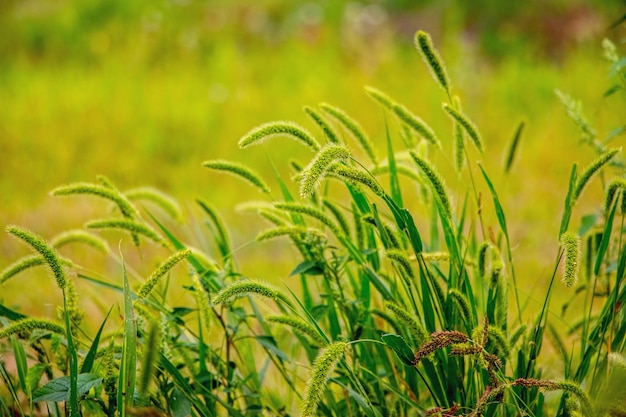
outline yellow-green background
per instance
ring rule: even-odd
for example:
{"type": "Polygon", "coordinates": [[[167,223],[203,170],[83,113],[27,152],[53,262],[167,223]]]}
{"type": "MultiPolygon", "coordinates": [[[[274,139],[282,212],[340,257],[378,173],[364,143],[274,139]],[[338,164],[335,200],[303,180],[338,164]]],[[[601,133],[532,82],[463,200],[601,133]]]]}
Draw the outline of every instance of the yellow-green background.
{"type": "MultiPolygon", "coordinates": [[[[201,168],[202,160],[233,159],[251,164],[272,182],[271,160],[287,176],[287,161],[294,157],[305,164],[312,154],[286,139],[240,152],[236,141],[252,127],[270,120],[293,120],[318,133],[301,109],[325,101],[343,107],[369,131],[381,154],[384,149],[384,113],[362,92],[364,84],[381,88],[430,124],[444,142],[444,153],[434,158],[460,202],[463,196],[451,167],[451,124],[439,105],[444,99],[411,43],[416,29],[428,30],[446,62],[455,92],[461,97],[464,109],[482,131],[487,149],[483,162],[495,178],[508,218],[522,292],[542,300],[556,251],[556,237],[571,164],[576,161],[585,166],[595,155],[587,148],[579,146],[577,130],[565,114],[554,93],[555,87],[577,97],[602,138],[623,122],[623,96],[601,97],[610,84],[600,42],[606,36],[618,43],[624,31],[607,27],[624,13],[619,1],[545,1],[523,2],[390,1],[368,2],[316,1],[66,1],[3,1],[0,9],[0,224],[20,224],[48,238],[70,227],[80,227],[85,220],[108,214],[108,204],[93,198],[54,199],[47,194],[53,187],[75,181],[95,181],[96,174],[106,175],[122,189],[151,184],[176,197],[188,209],[198,196],[217,206],[229,224],[243,273],[270,280],[284,279],[298,261],[274,244],[262,247],[249,242],[263,226],[251,216],[234,212],[235,204],[262,196],[236,179],[201,168]],[[502,155],[517,123],[524,118],[527,123],[514,173],[505,179],[500,175],[502,155]]],[[[49,283],[39,270],[5,284],[0,296],[6,305],[46,314],[55,313],[49,283]]],[[[0,269],[28,250],[4,234],[0,238],[0,269]]],[[[574,220],[596,208],[602,193],[600,182],[595,182],[576,209],[574,220]]],[[[81,263],[103,263],[86,251],[81,263]]],[[[200,225],[187,233],[202,242],[200,225]]],[[[188,224],[199,224],[197,210],[187,217],[188,224]]],[[[134,264],[143,274],[155,265],[134,264]]],[[[488,213],[486,225],[496,227],[495,217],[488,213]]],[[[413,206],[417,216],[428,216],[413,206]]]]}

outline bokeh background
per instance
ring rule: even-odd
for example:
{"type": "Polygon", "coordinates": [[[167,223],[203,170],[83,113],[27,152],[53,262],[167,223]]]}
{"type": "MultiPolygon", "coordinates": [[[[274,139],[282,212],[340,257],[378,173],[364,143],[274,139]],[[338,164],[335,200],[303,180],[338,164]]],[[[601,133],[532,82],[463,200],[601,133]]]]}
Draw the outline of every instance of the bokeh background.
{"type": "MultiPolygon", "coordinates": [[[[287,161],[293,157],[305,162],[312,156],[296,144],[284,142],[243,151],[237,150],[236,141],[255,125],[272,120],[292,120],[315,130],[301,108],[324,101],[343,107],[369,131],[381,151],[384,147],[385,121],[382,112],[362,91],[366,84],[382,89],[427,121],[444,140],[444,154],[435,161],[446,172],[452,172],[451,126],[440,107],[443,97],[413,48],[413,35],[418,28],[429,32],[448,66],[450,76],[467,112],[482,132],[488,150],[483,161],[491,172],[498,172],[506,145],[520,119],[527,123],[514,172],[496,183],[508,216],[525,293],[542,292],[554,260],[558,227],[572,161],[586,165],[595,155],[578,144],[579,136],[553,92],[558,88],[578,99],[602,138],[623,121],[623,97],[602,97],[610,85],[607,62],[602,58],[601,39],[609,37],[622,49],[623,26],[611,26],[624,15],[626,3],[616,0],[543,0],[519,2],[492,0],[402,1],[196,0],[2,0],[0,10],[0,224],[20,224],[48,238],[102,213],[103,202],[88,198],[56,199],[47,194],[56,186],[75,181],[95,181],[96,174],[104,174],[122,189],[151,184],[177,198],[193,218],[193,199],[200,196],[220,209],[231,229],[245,273],[271,280],[289,273],[295,260],[282,258],[283,252],[266,252],[250,241],[259,229],[251,218],[234,210],[235,204],[258,196],[239,181],[201,168],[202,160],[229,159],[245,162],[272,178],[272,162],[287,176],[287,161]]],[[[13,307],[37,309],[47,292],[39,274],[30,285],[28,275],[3,287],[0,299],[13,307]]],[[[28,251],[11,238],[0,234],[0,269],[28,251]]],[[[596,183],[577,207],[576,217],[595,210],[603,189],[596,183]]],[[[462,200],[463,190],[456,190],[457,202],[462,200]]]]}

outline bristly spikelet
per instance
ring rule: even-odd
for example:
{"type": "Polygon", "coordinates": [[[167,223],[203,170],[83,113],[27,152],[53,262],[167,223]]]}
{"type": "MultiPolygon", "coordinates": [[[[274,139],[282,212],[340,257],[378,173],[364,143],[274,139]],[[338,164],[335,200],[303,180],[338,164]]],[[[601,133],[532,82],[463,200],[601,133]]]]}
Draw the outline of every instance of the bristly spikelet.
{"type": "Polygon", "coordinates": [[[158,267],[152,274],[140,287],[137,292],[138,299],[146,298],[158,282],[158,280],[162,277],[179,262],[191,255],[191,250],[185,249],[175,253],[162,263],[158,267]]]}
{"type": "Polygon", "coordinates": [[[480,278],[484,278],[486,274],[487,256],[488,250],[490,249],[491,245],[488,241],[483,241],[479,247],[478,251],[477,262],[478,274],[480,278]]]}
{"type": "Polygon", "coordinates": [[[428,340],[429,336],[423,326],[414,315],[410,314],[405,307],[403,307],[393,302],[387,301],[385,303],[385,307],[392,311],[400,322],[404,323],[409,329],[411,335],[416,345],[420,346],[428,340]]]}
{"type": "Polygon", "coordinates": [[[567,287],[571,287],[578,281],[578,275],[580,259],[580,237],[574,232],[564,232],[560,238],[560,243],[564,250],[564,264],[562,281],[567,287]]]}
{"type": "Polygon", "coordinates": [[[440,143],[433,131],[422,119],[415,115],[403,105],[398,103],[382,92],[372,87],[366,87],[366,92],[374,99],[385,107],[392,111],[403,123],[431,144],[440,147],[440,143]]]}
{"type": "Polygon", "coordinates": [[[26,332],[30,332],[34,330],[45,330],[62,335],[65,334],[65,327],[61,325],[46,319],[27,318],[14,322],[0,330],[0,340],[14,334],[21,334],[26,332]]]}
{"type": "Polygon", "coordinates": [[[118,207],[122,213],[126,218],[134,218],[139,217],[138,211],[126,197],[114,188],[102,185],[87,183],[76,183],[56,188],[51,191],[51,196],[59,196],[78,195],[82,194],[93,195],[113,201],[118,207]]]}
{"type": "Polygon", "coordinates": [[[314,346],[319,347],[326,346],[328,343],[318,332],[312,325],[297,317],[283,315],[285,316],[271,316],[267,317],[267,321],[284,325],[290,327],[295,332],[302,336],[306,337],[314,346]]]}
{"type": "Polygon", "coordinates": [[[50,242],[51,246],[56,249],[58,249],[70,243],[83,243],[96,249],[106,254],[110,250],[107,242],[98,236],[79,229],[77,230],[72,230],[64,232],[54,237],[50,242]]]}
{"type": "Polygon", "coordinates": [[[611,207],[618,192],[621,192],[622,198],[621,212],[624,213],[626,212],[626,179],[622,178],[616,178],[611,181],[607,187],[604,210],[606,214],[610,213],[611,207]]]}
{"type": "Polygon", "coordinates": [[[372,162],[373,164],[377,165],[377,157],[372,142],[358,122],[349,116],[346,112],[339,108],[326,103],[321,103],[320,106],[325,112],[329,114],[342,123],[358,142],[372,162]]]}
{"type": "Polygon", "coordinates": [[[323,206],[329,210],[333,215],[337,221],[343,232],[346,236],[350,237],[350,227],[348,221],[337,205],[325,198],[323,200],[323,206]]]}
{"type": "Polygon", "coordinates": [[[484,148],[482,139],[480,134],[476,126],[471,122],[469,118],[446,103],[442,103],[442,107],[454,121],[460,125],[468,135],[474,144],[481,154],[484,152],[484,148]]]}
{"type": "Polygon", "coordinates": [[[54,250],[39,236],[21,227],[11,225],[6,228],[7,232],[21,239],[27,243],[37,252],[43,257],[50,268],[60,289],[64,290],[67,284],[67,280],[65,272],[62,266],[62,262],[54,250]]]}
{"type": "Polygon", "coordinates": [[[432,75],[449,97],[451,86],[447,74],[445,66],[438,53],[434,47],[431,40],[430,35],[420,30],[415,34],[415,45],[429,69],[432,75]]]}
{"type": "Polygon", "coordinates": [[[617,149],[614,148],[607,151],[601,155],[586,168],[580,175],[576,184],[573,196],[573,202],[577,201],[583,190],[594,174],[611,160],[615,155],[621,151],[621,148],[617,149]]]}
{"type": "Polygon", "coordinates": [[[158,189],[151,187],[140,187],[125,191],[124,194],[130,201],[140,200],[149,201],[158,206],[173,219],[178,221],[182,221],[182,212],[179,203],[168,195],[158,189]]]}
{"type": "Polygon", "coordinates": [[[250,295],[257,295],[271,299],[278,303],[281,302],[289,306],[293,305],[287,296],[269,284],[263,282],[244,279],[246,280],[239,281],[224,288],[217,293],[213,300],[214,305],[225,303],[231,303],[237,299],[250,295]]]}
{"type": "MultiPolygon", "coordinates": [[[[5,269],[0,272],[0,284],[2,284],[21,272],[30,268],[42,265],[47,265],[46,260],[42,256],[38,255],[33,255],[31,256],[26,256],[19,259],[5,268],[5,269]]],[[[61,263],[66,266],[73,266],[73,264],[70,260],[63,258],[59,258],[61,263]]]]}
{"type": "Polygon", "coordinates": [[[510,350],[508,342],[504,333],[499,327],[493,326],[488,326],[487,330],[488,336],[488,340],[493,343],[499,357],[504,358],[508,357],[510,353],[510,350]]]}
{"type": "Polygon", "coordinates": [[[283,202],[281,203],[276,203],[273,205],[277,208],[288,212],[301,214],[315,218],[330,229],[336,236],[342,236],[342,231],[328,215],[316,207],[304,204],[292,202],[283,202]]]}
{"type": "Polygon", "coordinates": [[[340,144],[341,142],[338,135],[330,124],[314,109],[308,106],[304,106],[303,109],[311,118],[313,121],[319,125],[328,141],[328,142],[336,144],[340,144]]]}
{"type": "Polygon", "coordinates": [[[119,229],[127,231],[135,235],[140,235],[146,237],[155,242],[160,244],[165,247],[168,246],[167,242],[153,230],[153,229],[146,225],[132,220],[114,219],[103,219],[91,221],[85,224],[85,228],[96,229],[119,229]]]}
{"type": "Polygon", "coordinates": [[[424,159],[419,156],[415,151],[411,150],[410,155],[428,180],[431,186],[433,195],[439,202],[439,204],[443,212],[442,214],[449,219],[452,219],[452,212],[450,200],[445,185],[444,181],[437,171],[424,159]]]}
{"type": "Polygon", "coordinates": [[[369,174],[357,169],[342,165],[334,165],[326,175],[331,176],[344,180],[356,185],[364,185],[378,196],[383,197],[385,194],[384,190],[380,184],[369,174]]]}
{"type": "Polygon", "coordinates": [[[266,139],[272,138],[278,136],[287,136],[302,143],[314,151],[318,151],[321,147],[319,143],[314,139],[313,135],[304,128],[295,123],[286,121],[276,121],[263,124],[251,130],[240,139],[238,143],[239,147],[243,149],[251,145],[260,143],[266,139]]]}
{"type": "Polygon", "coordinates": [[[207,168],[225,172],[232,174],[245,180],[265,193],[269,193],[270,189],[262,179],[260,175],[250,168],[239,163],[223,160],[211,160],[209,161],[204,161],[201,165],[207,168]]]}
{"type": "Polygon", "coordinates": [[[300,182],[300,196],[304,198],[310,196],[315,190],[332,164],[338,161],[345,161],[350,158],[350,152],[347,147],[340,145],[327,145],[319,151],[307,166],[303,170],[300,182]]]}
{"type": "Polygon", "coordinates": [[[587,393],[583,390],[579,384],[573,381],[569,381],[564,381],[556,382],[557,388],[574,395],[578,399],[580,403],[582,414],[584,416],[593,416],[593,410],[590,399],[587,393]]]}
{"type": "Polygon", "coordinates": [[[256,240],[261,241],[267,240],[283,236],[288,236],[293,239],[300,240],[307,236],[309,237],[309,240],[316,240],[319,242],[323,242],[327,239],[320,230],[313,228],[301,226],[281,226],[276,228],[268,230],[257,235],[256,240]]]}
{"type": "Polygon", "coordinates": [[[313,365],[313,369],[305,391],[304,399],[301,407],[302,417],[309,417],[315,415],[318,405],[321,400],[325,390],[330,374],[338,362],[344,354],[347,344],[344,342],[335,342],[330,345],[320,352],[313,365]]]}
{"type": "Polygon", "coordinates": [[[409,259],[403,252],[396,249],[392,249],[387,251],[387,257],[395,262],[399,265],[406,275],[410,280],[415,280],[415,274],[412,267],[409,259]]]}
{"type": "Polygon", "coordinates": [[[582,108],[581,104],[570,96],[557,89],[555,92],[559,100],[564,107],[567,114],[570,118],[579,129],[582,135],[581,141],[591,144],[598,150],[603,150],[603,145],[594,143],[597,136],[597,133],[582,113],[582,108]]]}
{"type": "MultiPolygon", "coordinates": [[[[465,138],[463,129],[459,122],[455,122],[453,127],[454,141],[454,146],[453,148],[456,170],[458,174],[462,171],[465,161],[465,138]]],[[[460,98],[456,95],[453,99],[453,104],[455,109],[460,112],[461,110],[460,98]]]]}
{"type": "Polygon", "coordinates": [[[472,315],[469,302],[466,296],[462,292],[455,288],[450,288],[448,291],[448,296],[454,301],[458,308],[462,316],[466,323],[471,324],[472,322],[472,315]]]}

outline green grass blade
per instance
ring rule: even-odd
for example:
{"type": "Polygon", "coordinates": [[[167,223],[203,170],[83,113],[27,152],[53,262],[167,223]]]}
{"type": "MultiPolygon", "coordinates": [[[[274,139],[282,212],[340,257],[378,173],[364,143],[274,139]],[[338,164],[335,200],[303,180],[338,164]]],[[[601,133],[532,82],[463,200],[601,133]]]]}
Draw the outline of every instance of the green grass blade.
{"type": "Polygon", "coordinates": [[[574,164],[571,171],[568,190],[565,200],[564,205],[564,210],[560,225],[559,236],[566,232],[568,228],[571,216],[573,206],[574,202],[574,194],[576,186],[578,179],[577,168],[577,164],[574,164]]]}
{"type": "Polygon", "coordinates": [[[521,121],[518,125],[512,138],[507,150],[504,160],[504,171],[507,175],[510,171],[516,156],[518,150],[522,135],[525,125],[525,121],[521,121]]]}
{"type": "Polygon", "coordinates": [[[99,343],[105,324],[112,310],[112,307],[107,313],[95,337],[85,358],[81,367],[80,373],[90,373],[93,367],[94,362],[96,357],[99,343]]]}
{"type": "Polygon", "coordinates": [[[388,157],[389,175],[390,184],[391,196],[393,200],[399,207],[403,207],[403,203],[401,191],[396,166],[396,162],[390,135],[389,130],[388,124],[389,123],[385,122],[385,128],[387,144],[388,153],[388,157]]]}
{"type": "Polygon", "coordinates": [[[614,203],[604,229],[602,233],[602,239],[600,244],[598,248],[595,262],[594,267],[594,274],[597,276],[599,273],[606,253],[608,249],[612,232],[614,219],[616,210],[619,202],[616,198],[614,203]]]}
{"type": "Polygon", "coordinates": [[[118,392],[118,404],[121,416],[126,416],[128,412],[133,406],[133,402],[135,390],[137,352],[136,348],[137,340],[137,325],[133,307],[132,296],[129,285],[124,261],[122,260],[123,281],[124,295],[124,333],[118,392]]]}

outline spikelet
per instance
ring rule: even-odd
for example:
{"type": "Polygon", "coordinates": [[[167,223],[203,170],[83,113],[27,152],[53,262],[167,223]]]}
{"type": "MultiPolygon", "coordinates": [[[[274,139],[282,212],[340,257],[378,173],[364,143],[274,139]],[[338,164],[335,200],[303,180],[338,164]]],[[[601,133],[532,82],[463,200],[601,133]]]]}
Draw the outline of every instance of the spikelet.
{"type": "Polygon", "coordinates": [[[7,232],[23,240],[42,256],[50,268],[60,289],[64,290],[67,284],[67,278],[62,266],[62,262],[54,250],[39,236],[21,227],[11,225],[6,228],[7,232]]]}
{"type": "Polygon", "coordinates": [[[598,149],[604,152],[603,145],[595,144],[594,142],[597,137],[597,133],[583,114],[581,103],[575,100],[570,96],[557,89],[555,92],[559,100],[564,107],[567,114],[581,132],[582,136],[582,141],[593,145],[598,149]]]}
{"type": "Polygon", "coordinates": [[[350,156],[350,151],[345,146],[339,145],[327,145],[319,151],[307,166],[303,170],[300,182],[300,196],[304,198],[312,195],[315,190],[332,164],[341,161],[346,161],[350,156]]]}
{"type": "Polygon", "coordinates": [[[269,193],[270,189],[262,179],[258,173],[246,166],[235,162],[223,160],[211,160],[209,161],[204,161],[201,165],[207,168],[225,172],[232,174],[246,181],[252,185],[258,188],[265,193],[269,193]]]}
{"type": "Polygon", "coordinates": [[[145,396],[148,392],[148,388],[154,372],[159,351],[160,327],[160,321],[152,320],[149,325],[147,336],[142,346],[142,351],[141,372],[137,382],[138,394],[141,396],[145,396]]]}
{"type": "Polygon", "coordinates": [[[437,350],[443,349],[449,345],[465,343],[469,340],[468,336],[458,331],[438,331],[440,332],[435,332],[430,335],[430,340],[423,344],[415,354],[413,361],[413,366],[417,365],[421,360],[422,358],[426,357],[437,350]]]}
{"type": "Polygon", "coordinates": [[[403,252],[396,249],[389,249],[386,254],[388,258],[394,261],[399,265],[406,275],[410,280],[415,280],[415,274],[411,265],[409,258],[405,256],[403,252]]]}
{"type": "Polygon", "coordinates": [[[482,138],[475,125],[471,122],[469,118],[446,103],[442,103],[442,107],[455,122],[459,124],[468,135],[474,144],[481,154],[484,152],[484,148],[482,138]]]}
{"type": "Polygon", "coordinates": [[[432,130],[422,119],[415,115],[403,105],[398,103],[382,92],[372,87],[366,87],[366,92],[379,103],[390,110],[407,126],[424,139],[431,144],[439,147],[441,146],[440,142],[432,130]]]}
{"type": "Polygon", "coordinates": [[[162,277],[178,263],[192,254],[190,249],[185,249],[177,252],[172,255],[166,260],[158,266],[158,267],[152,274],[140,287],[137,292],[138,299],[142,299],[148,296],[160,279],[162,277]]]}
{"type": "Polygon", "coordinates": [[[330,345],[320,352],[313,365],[313,369],[305,391],[304,397],[301,408],[302,417],[309,417],[315,415],[318,405],[321,400],[325,390],[330,374],[338,362],[344,354],[347,344],[344,342],[335,342],[330,345]]]}
{"type": "Polygon", "coordinates": [[[381,185],[371,175],[367,174],[360,170],[346,166],[340,165],[335,165],[329,171],[327,175],[335,177],[349,182],[356,185],[364,185],[377,195],[383,197],[385,193],[381,185]]]}
{"type": "Polygon", "coordinates": [[[564,232],[560,238],[560,243],[565,252],[564,257],[565,257],[562,281],[567,287],[572,287],[577,282],[578,278],[580,258],[580,237],[574,232],[564,232]]]}
{"type": "Polygon", "coordinates": [[[450,256],[448,252],[431,252],[427,253],[422,251],[421,256],[423,257],[424,261],[426,261],[439,262],[437,261],[447,262],[450,260],[450,256]]]}
{"type": "Polygon", "coordinates": [[[237,282],[226,287],[219,291],[212,301],[214,305],[225,303],[231,303],[237,299],[250,295],[257,295],[271,299],[278,303],[283,303],[292,306],[292,304],[288,297],[268,283],[246,279],[237,282]]]}
{"type": "Polygon", "coordinates": [[[373,164],[377,165],[377,157],[372,142],[358,122],[349,116],[346,112],[339,108],[326,103],[321,103],[320,106],[324,111],[332,116],[342,124],[352,135],[368,156],[373,164]]]}
{"type": "Polygon", "coordinates": [[[323,206],[329,210],[333,215],[345,235],[349,237],[350,235],[350,229],[348,221],[344,215],[336,205],[328,199],[324,198],[323,201],[323,206]]]}
{"type": "Polygon", "coordinates": [[[72,230],[64,232],[54,237],[50,242],[50,244],[53,248],[58,249],[70,243],[83,243],[104,253],[108,253],[109,249],[107,242],[98,236],[79,229],[77,230],[72,230]]]}
{"type": "Polygon", "coordinates": [[[492,342],[494,346],[498,353],[498,356],[505,358],[509,356],[510,352],[509,344],[503,331],[498,327],[489,325],[487,329],[488,336],[488,340],[492,342]]]}
{"type": "MultiPolygon", "coordinates": [[[[454,145],[453,150],[455,162],[455,167],[458,174],[462,171],[465,161],[465,138],[463,129],[459,122],[455,122],[453,127],[454,145]]],[[[460,112],[461,108],[460,100],[458,96],[454,96],[453,100],[453,104],[455,109],[460,112]]]]}
{"type": "Polygon", "coordinates": [[[556,386],[560,389],[566,392],[575,396],[579,400],[583,417],[584,416],[589,416],[593,415],[592,410],[593,412],[590,399],[587,393],[583,390],[579,384],[573,381],[566,380],[564,381],[556,382],[556,386]]]}
{"type": "Polygon", "coordinates": [[[318,151],[321,147],[319,143],[314,139],[313,135],[304,128],[295,123],[286,121],[277,121],[263,124],[251,130],[240,139],[238,143],[239,147],[243,149],[251,145],[260,143],[265,140],[279,136],[287,136],[302,143],[314,151],[318,151]]]}
{"type": "Polygon", "coordinates": [[[125,191],[124,194],[129,200],[133,201],[140,200],[149,201],[158,206],[173,219],[178,221],[182,221],[182,212],[180,206],[177,201],[172,198],[172,197],[157,189],[152,187],[138,187],[140,188],[135,188],[125,191]]]}
{"type": "Polygon", "coordinates": [[[295,332],[306,337],[315,347],[323,347],[327,345],[327,341],[323,338],[313,326],[298,317],[282,315],[283,316],[271,316],[267,317],[267,321],[284,325],[290,328],[295,332]]]}
{"type": "Polygon", "coordinates": [[[304,112],[308,114],[311,118],[322,130],[329,143],[340,144],[341,142],[338,135],[332,126],[323,118],[321,114],[314,109],[308,106],[303,107],[304,112]]]}
{"type": "Polygon", "coordinates": [[[127,231],[135,235],[140,235],[146,237],[155,242],[160,244],[165,247],[168,246],[166,241],[156,233],[153,229],[146,225],[132,220],[114,219],[103,219],[91,221],[85,224],[85,228],[96,229],[119,229],[127,231]]]}
{"type": "Polygon", "coordinates": [[[621,148],[617,149],[613,148],[605,152],[601,155],[594,161],[582,172],[578,178],[574,192],[573,197],[573,202],[577,201],[583,190],[594,174],[610,161],[615,155],[621,151],[621,148]]]}
{"type": "Polygon", "coordinates": [[[428,340],[429,336],[424,328],[417,318],[408,312],[407,309],[395,303],[388,301],[385,302],[385,307],[392,311],[395,314],[399,321],[403,323],[408,327],[412,337],[413,337],[415,343],[420,346],[428,340]]]}
{"type": "Polygon", "coordinates": [[[139,217],[138,211],[126,197],[114,188],[107,186],[89,183],[75,183],[55,188],[51,192],[51,196],[58,196],[81,195],[81,194],[92,195],[107,199],[115,203],[126,218],[134,218],[139,217]]]}
{"type": "Polygon", "coordinates": [[[438,82],[440,86],[446,93],[449,97],[451,86],[447,74],[445,66],[438,53],[433,46],[430,35],[420,30],[416,33],[414,41],[415,41],[415,45],[429,69],[434,79],[438,82]]]}
{"type": "Polygon", "coordinates": [[[315,218],[330,229],[336,236],[343,236],[342,231],[328,215],[316,207],[300,203],[292,202],[283,202],[281,203],[276,203],[273,205],[277,208],[288,212],[301,214],[315,218]]]}
{"type": "Polygon", "coordinates": [[[616,178],[611,181],[607,187],[606,193],[604,210],[606,216],[610,211],[616,195],[620,192],[622,197],[621,212],[624,213],[626,212],[626,179],[622,178],[616,178]]]}
{"type": "Polygon", "coordinates": [[[448,296],[454,301],[458,308],[461,315],[467,324],[472,323],[472,315],[469,302],[466,296],[462,292],[455,288],[450,288],[448,291],[448,296]]]}
{"type": "MultiPolygon", "coordinates": [[[[30,268],[42,265],[47,265],[46,260],[42,256],[38,255],[34,255],[30,256],[24,256],[8,266],[0,272],[0,284],[2,284],[10,279],[16,275],[30,268]]],[[[65,258],[60,257],[59,259],[62,265],[71,267],[73,265],[72,261],[65,258]]]]}
{"type": "Polygon", "coordinates": [[[307,236],[311,239],[318,240],[320,243],[326,240],[325,235],[320,230],[313,228],[301,226],[281,226],[276,228],[268,230],[257,235],[256,240],[261,241],[267,240],[283,236],[288,236],[296,240],[300,240],[307,236]]]}
{"type": "Polygon", "coordinates": [[[26,318],[13,322],[0,330],[0,340],[14,334],[21,334],[26,332],[30,332],[34,330],[45,330],[62,335],[65,334],[65,327],[47,319],[26,318]]]}
{"type": "Polygon", "coordinates": [[[429,182],[434,196],[439,202],[439,204],[443,212],[442,214],[449,219],[452,219],[452,211],[449,197],[443,179],[433,167],[424,159],[419,156],[416,152],[411,150],[410,154],[415,162],[425,175],[429,182]]]}

